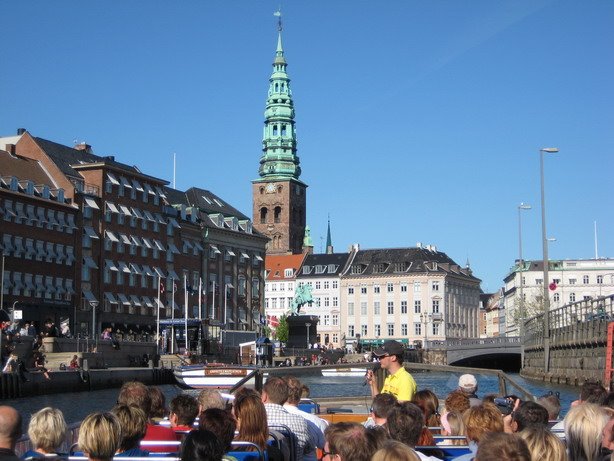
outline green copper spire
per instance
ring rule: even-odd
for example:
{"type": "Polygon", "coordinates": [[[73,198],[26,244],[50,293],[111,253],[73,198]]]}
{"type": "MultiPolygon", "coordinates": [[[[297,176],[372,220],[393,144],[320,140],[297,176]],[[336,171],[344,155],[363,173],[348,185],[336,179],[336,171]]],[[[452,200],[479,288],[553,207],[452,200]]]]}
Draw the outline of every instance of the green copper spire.
{"type": "Polygon", "coordinates": [[[281,13],[276,13],[279,19],[277,47],[273,64],[273,71],[271,76],[265,113],[265,122],[263,138],[263,154],[260,160],[260,165],[259,169],[260,181],[299,179],[301,172],[299,158],[296,153],[297,149],[296,131],[294,118],[295,114],[290,85],[290,80],[286,71],[287,64],[284,55],[282,40],[281,13]]]}
{"type": "Polygon", "coordinates": [[[327,233],[326,244],[326,252],[327,254],[331,254],[333,253],[333,249],[331,236],[330,223],[330,216],[328,219],[327,233]]]}

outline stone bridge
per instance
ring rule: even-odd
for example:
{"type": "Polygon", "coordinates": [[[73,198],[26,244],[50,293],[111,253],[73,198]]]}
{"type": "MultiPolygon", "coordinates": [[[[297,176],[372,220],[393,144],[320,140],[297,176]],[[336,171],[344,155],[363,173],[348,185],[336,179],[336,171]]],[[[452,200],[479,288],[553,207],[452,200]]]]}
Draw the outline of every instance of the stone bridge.
{"type": "Polygon", "coordinates": [[[521,354],[521,341],[520,337],[503,337],[484,338],[454,339],[449,339],[445,341],[427,341],[427,350],[438,351],[445,351],[447,364],[450,365],[466,362],[474,362],[479,361],[486,362],[491,358],[507,356],[515,356],[519,361],[521,354]]]}

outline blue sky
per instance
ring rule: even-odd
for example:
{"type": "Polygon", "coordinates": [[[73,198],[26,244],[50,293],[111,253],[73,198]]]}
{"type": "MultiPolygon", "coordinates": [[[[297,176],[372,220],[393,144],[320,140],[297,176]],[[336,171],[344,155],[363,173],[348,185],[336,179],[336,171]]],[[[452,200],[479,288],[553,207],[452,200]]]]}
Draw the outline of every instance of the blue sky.
{"type": "MultiPolygon", "coordinates": [[[[546,158],[547,233],[558,240],[550,246],[552,258],[595,258],[593,224],[597,220],[599,256],[614,257],[614,204],[612,186],[614,139],[614,1],[450,1],[283,0],[284,43],[295,104],[302,178],[308,185],[308,219],[318,252],[330,212],[334,247],[338,252],[357,242],[364,248],[413,246],[418,242],[433,244],[463,265],[468,258],[485,291],[496,291],[518,254],[517,205],[525,201],[534,207],[523,215],[524,258],[541,258],[539,147],[557,146],[562,152],[546,158]]],[[[264,105],[276,42],[275,12],[280,1],[57,1],[0,1],[2,68],[0,72],[0,135],[10,135],[23,126],[34,135],[70,145],[76,140],[92,144],[94,151],[140,167],[146,173],[172,181],[172,153],[177,153],[177,188],[196,186],[210,189],[246,214],[251,216],[251,180],[256,178],[261,148],[264,105]]]]}

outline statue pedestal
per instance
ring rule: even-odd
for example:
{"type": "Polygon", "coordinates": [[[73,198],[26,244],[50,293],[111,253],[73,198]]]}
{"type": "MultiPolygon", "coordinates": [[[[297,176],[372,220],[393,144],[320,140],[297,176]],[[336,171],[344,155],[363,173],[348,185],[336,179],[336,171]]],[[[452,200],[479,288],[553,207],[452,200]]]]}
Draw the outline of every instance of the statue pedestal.
{"type": "Polygon", "coordinates": [[[307,348],[314,344],[317,340],[317,324],[319,319],[318,316],[310,315],[292,315],[287,317],[287,321],[289,329],[288,340],[286,346],[294,348],[307,348]]]}

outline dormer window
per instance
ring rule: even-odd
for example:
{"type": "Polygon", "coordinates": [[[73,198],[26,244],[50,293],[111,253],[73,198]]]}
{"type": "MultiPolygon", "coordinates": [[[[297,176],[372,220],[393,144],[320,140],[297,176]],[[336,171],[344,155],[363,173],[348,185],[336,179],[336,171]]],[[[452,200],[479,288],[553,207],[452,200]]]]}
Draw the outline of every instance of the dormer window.
{"type": "Polygon", "coordinates": [[[331,274],[336,272],[338,268],[338,265],[333,264],[329,264],[328,267],[328,272],[331,274]]]}
{"type": "Polygon", "coordinates": [[[294,273],[294,270],[291,268],[286,268],[284,272],[284,277],[289,278],[293,277],[294,273]]]}
{"type": "Polygon", "coordinates": [[[394,268],[394,272],[398,273],[407,271],[408,267],[408,264],[405,262],[401,262],[399,263],[395,263],[394,268]]]}
{"type": "Polygon", "coordinates": [[[384,263],[378,263],[373,265],[373,273],[384,273],[386,270],[388,266],[388,264],[384,263]]]}
{"type": "Polygon", "coordinates": [[[362,274],[364,271],[364,265],[360,264],[356,264],[358,265],[352,265],[350,270],[351,274],[362,274]]]}
{"type": "Polygon", "coordinates": [[[315,269],[315,273],[317,274],[321,274],[325,272],[326,268],[326,266],[322,265],[316,265],[315,269]]]}
{"type": "Polygon", "coordinates": [[[313,268],[310,266],[303,266],[302,270],[303,274],[309,274],[311,273],[313,268]]]}

